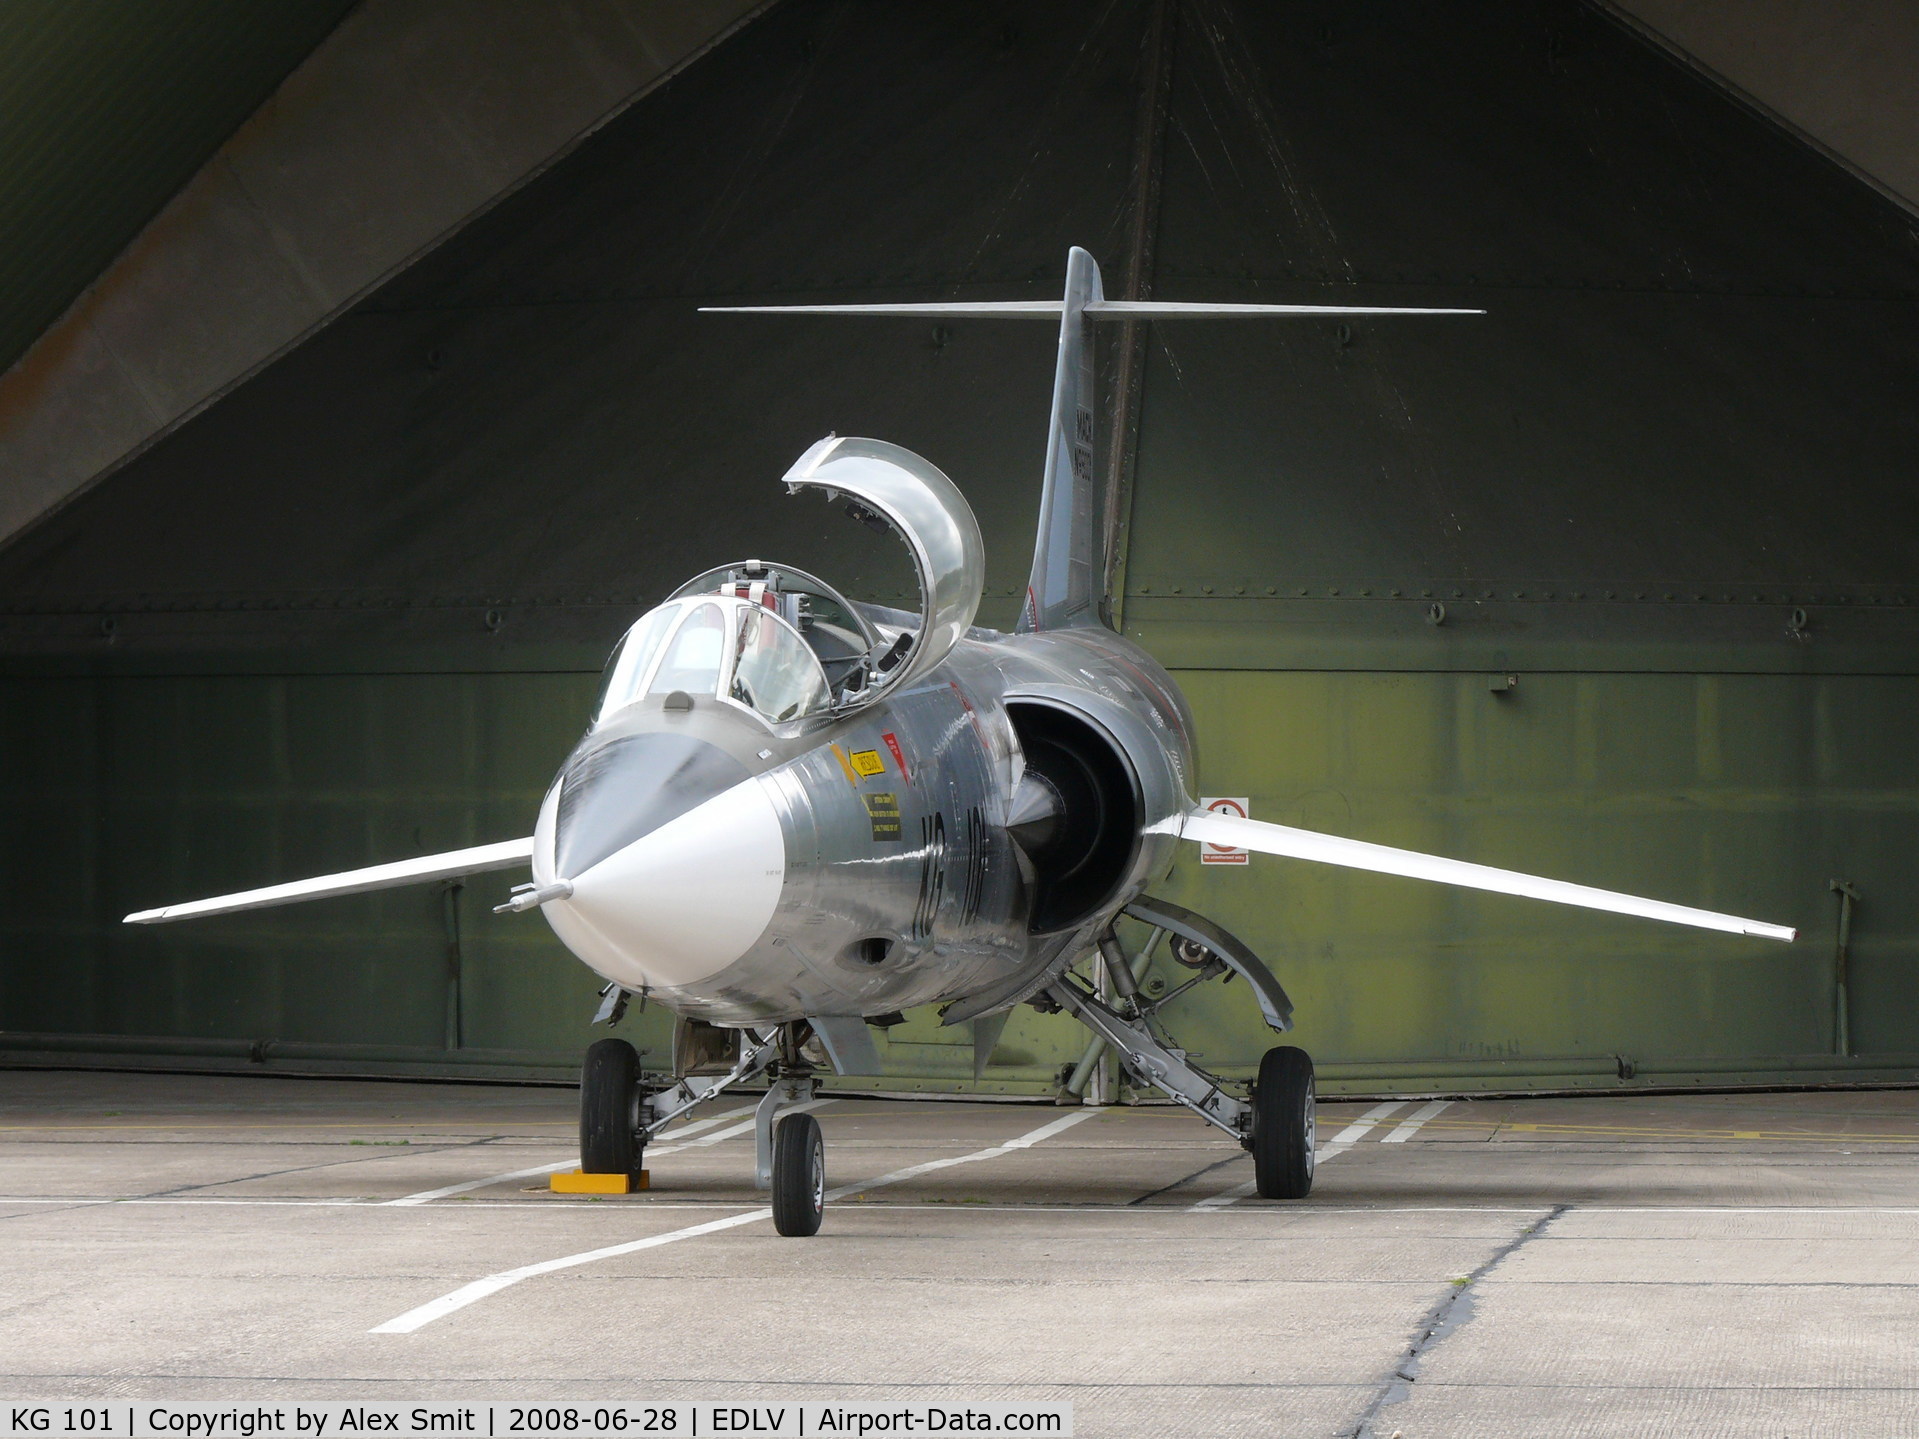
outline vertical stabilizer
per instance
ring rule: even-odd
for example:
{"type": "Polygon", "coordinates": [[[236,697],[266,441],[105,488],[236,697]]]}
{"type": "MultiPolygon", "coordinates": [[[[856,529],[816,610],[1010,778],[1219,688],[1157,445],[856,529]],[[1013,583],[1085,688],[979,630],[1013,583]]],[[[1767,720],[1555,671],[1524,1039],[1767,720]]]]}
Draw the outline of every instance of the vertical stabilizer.
{"type": "Polygon", "coordinates": [[[1103,508],[1097,501],[1094,453],[1096,389],[1087,322],[1101,320],[1128,322],[1185,317],[1213,320],[1280,317],[1484,314],[1478,310],[1367,306],[1180,302],[1104,299],[1098,265],[1088,251],[1074,246],[1069,252],[1063,301],[957,301],[824,305],[702,307],[704,312],[841,314],[958,318],[1060,319],[1060,334],[1034,561],[1017,629],[1026,632],[1111,624],[1104,591],[1108,574],[1103,508]]]}
{"type": "Polygon", "coordinates": [[[1085,306],[1103,300],[1099,267],[1087,250],[1073,246],[1069,254],[1035,555],[1018,627],[1023,632],[1102,624],[1103,556],[1095,553],[1099,545],[1094,448],[1094,378],[1090,338],[1086,333],[1085,306]]]}

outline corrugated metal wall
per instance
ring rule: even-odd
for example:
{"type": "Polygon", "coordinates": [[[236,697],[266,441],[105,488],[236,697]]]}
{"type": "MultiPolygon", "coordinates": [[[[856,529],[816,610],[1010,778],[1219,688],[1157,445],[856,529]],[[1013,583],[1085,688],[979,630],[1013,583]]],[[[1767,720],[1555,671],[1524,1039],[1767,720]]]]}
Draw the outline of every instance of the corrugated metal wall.
{"type": "MultiPolygon", "coordinates": [[[[1163,328],[1147,335],[1135,451],[1122,450],[1126,625],[1179,673],[1201,717],[1206,792],[1252,796],[1254,814],[1797,923],[1808,937],[1790,949],[1258,860],[1241,871],[1182,866],[1170,896],[1214,914],[1276,960],[1333,1086],[1604,1084],[1911,1073],[1919,1043],[1919,912],[1898,881],[1919,857],[1919,780],[1908,720],[1919,681],[1917,427],[1904,400],[1919,377],[1919,242],[1891,207],[1578,3],[1538,0],[1461,28],[1419,6],[1164,4],[894,7],[792,0],[599,134],[564,163],[0,558],[0,779],[9,803],[0,1020],[14,1054],[134,1053],[155,1061],[560,1075],[585,1038],[592,983],[533,919],[488,915],[508,879],[137,932],[113,924],[136,906],[525,832],[544,782],[578,730],[600,656],[633,612],[705,565],[750,552],[782,556],[882,598],[904,587],[895,556],[776,492],[785,463],[824,430],[885,435],[937,459],[969,492],[989,537],[989,622],[1006,622],[1029,550],[1051,345],[1024,328],[697,317],[696,304],[753,298],[1015,296],[1054,290],[1067,243],[1089,244],[1115,282],[1136,266],[1161,297],[1484,305],[1485,320],[1163,328]],[[1853,1062],[1832,1057],[1833,878],[1857,882],[1853,1062]]],[[[1179,1001],[1185,1042],[1231,1074],[1268,1042],[1237,985],[1179,1001]]],[[[989,1087],[1040,1093],[1082,1042],[1069,1026],[1023,1012],[1008,1030],[989,1087]]],[[[886,1043],[906,1082],[950,1088],[970,1067],[968,1039],[917,1017],[886,1043]]]]}

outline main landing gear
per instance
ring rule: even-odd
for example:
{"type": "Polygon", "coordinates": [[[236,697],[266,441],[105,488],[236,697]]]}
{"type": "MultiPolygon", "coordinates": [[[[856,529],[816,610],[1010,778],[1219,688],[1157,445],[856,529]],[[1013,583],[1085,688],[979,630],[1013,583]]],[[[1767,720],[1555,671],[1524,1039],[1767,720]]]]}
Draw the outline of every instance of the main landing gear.
{"type": "Polygon", "coordinates": [[[1313,1064],[1304,1050],[1284,1045],[1266,1051],[1251,1091],[1251,1132],[1244,1142],[1253,1154],[1257,1194],[1264,1199],[1297,1199],[1307,1197],[1313,1181],[1316,1130],[1313,1064]]]}
{"type": "MultiPolygon", "coordinates": [[[[1136,959],[1129,963],[1111,931],[1098,942],[1105,983],[1097,989],[1069,971],[1043,992],[1043,999],[1074,1015],[1115,1051],[1121,1064],[1137,1084],[1151,1086],[1239,1141],[1253,1156],[1256,1191],[1264,1199],[1297,1199],[1307,1197],[1313,1181],[1316,1131],[1313,1064],[1304,1050],[1285,1045],[1267,1051],[1245,1101],[1226,1090],[1221,1079],[1196,1066],[1165,1035],[1157,1013],[1173,998],[1206,978],[1245,976],[1271,1029],[1290,1030],[1292,1005],[1269,970],[1242,942],[1205,918],[1164,901],[1144,899],[1128,906],[1126,913],[1152,926],[1152,934],[1136,959]],[[1174,989],[1150,999],[1139,987],[1154,947],[1167,935],[1174,937],[1173,958],[1197,973],[1174,989]]],[[[1086,1071],[1097,1054],[1097,1045],[1079,1067],[1086,1071]]]]}
{"type": "Polygon", "coordinates": [[[808,1026],[802,1021],[755,1030],[727,1030],[684,1022],[675,1042],[675,1080],[667,1087],[649,1088],[637,1051],[625,1039],[605,1038],[588,1047],[581,1073],[580,1138],[581,1170],[588,1175],[639,1175],[647,1144],[654,1135],[697,1105],[742,1082],[765,1079],[768,1091],[755,1110],[756,1188],[771,1190],[774,1225],[781,1235],[800,1237],[816,1235],[822,1224],[826,1189],[823,1142],[818,1122],[807,1112],[780,1114],[779,1110],[809,1105],[816,1092],[815,1070],[807,1055],[808,1026]]]}

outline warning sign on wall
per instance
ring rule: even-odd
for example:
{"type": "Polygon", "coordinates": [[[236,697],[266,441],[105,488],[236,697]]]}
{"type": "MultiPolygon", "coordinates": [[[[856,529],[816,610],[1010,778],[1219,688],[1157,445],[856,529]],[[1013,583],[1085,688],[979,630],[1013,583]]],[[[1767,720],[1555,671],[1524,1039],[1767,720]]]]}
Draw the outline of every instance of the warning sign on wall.
{"type": "MultiPolygon", "coordinates": [[[[1201,843],[1201,864],[1221,864],[1244,865],[1248,863],[1249,852],[1243,848],[1201,843]]],[[[1214,797],[1201,799],[1200,803],[1205,809],[1220,813],[1244,818],[1249,817],[1250,800],[1246,797],[1214,797]]]]}

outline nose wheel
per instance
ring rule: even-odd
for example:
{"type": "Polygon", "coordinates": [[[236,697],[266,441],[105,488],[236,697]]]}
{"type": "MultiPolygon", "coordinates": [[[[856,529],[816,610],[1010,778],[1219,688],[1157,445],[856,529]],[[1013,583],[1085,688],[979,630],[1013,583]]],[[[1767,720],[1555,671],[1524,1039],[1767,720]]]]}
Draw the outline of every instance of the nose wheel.
{"type": "Polygon", "coordinates": [[[581,1075],[580,1143],[581,1169],[588,1174],[638,1174],[644,1150],[640,1134],[641,1069],[637,1051],[624,1039],[606,1038],[596,1042],[587,1049],[581,1075]]]}
{"type": "Polygon", "coordinates": [[[1309,1195],[1314,1175],[1315,1115],[1314,1071],[1310,1056],[1299,1048],[1284,1045],[1265,1052],[1252,1092],[1251,1148],[1254,1160],[1257,1194],[1267,1199],[1299,1199],[1309,1195]]]}
{"type": "Polygon", "coordinates": [[[811,1114],[797,1113],[780,1118],[774,1133],[772,1161],[772,1212],[777,1233],[789,1237],[805,1237],[817,1234],[823,1218],[825,1183],[823,1141],[819,1125],[811,1114]]]}

